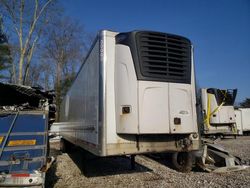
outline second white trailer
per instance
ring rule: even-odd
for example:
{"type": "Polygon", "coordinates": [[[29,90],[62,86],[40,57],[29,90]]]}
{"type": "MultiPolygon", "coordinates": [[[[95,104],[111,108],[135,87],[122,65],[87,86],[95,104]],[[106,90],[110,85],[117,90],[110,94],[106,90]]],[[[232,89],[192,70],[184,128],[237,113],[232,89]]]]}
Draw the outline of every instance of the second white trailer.
{"type": "Polygon", "coordinates": [[[238,134],[236,125],[236,121],[234,109],[234,102],[236,97],[237,91],[236,89],[228,89],[208,88],[201,89],[202,112],[204,121],[203,120],[202,127],[202,133],[205,135],[236,135],[238,134]]]}
{"type": "Polygon", "coordinates": [[[239,132],[240,135],[245,134],[249,134],[250,132],[250,108],[237,108],[239,109],[235,109],[235,113],[237,126],[238,127],[240,131],[239,132]]]}

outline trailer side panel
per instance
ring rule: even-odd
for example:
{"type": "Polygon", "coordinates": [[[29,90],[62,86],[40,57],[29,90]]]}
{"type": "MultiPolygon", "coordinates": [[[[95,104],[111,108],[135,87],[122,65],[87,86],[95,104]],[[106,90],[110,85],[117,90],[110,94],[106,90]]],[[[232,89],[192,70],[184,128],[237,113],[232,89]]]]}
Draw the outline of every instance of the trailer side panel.
{"type": "Polygon", "coordinates": [[[97,73],[99,72],[99,40],[97,40],[92,50],[86,59],[72,86],[64,99],[61,114],[61,121],[67,122],[60,127],[60,134],[71,142],[79,145],[79,141],[83,141],[87,144],[90,144],[98,147],[99,142],[98,137],[98,129],[99,99],[99,78],[97,73]]]}

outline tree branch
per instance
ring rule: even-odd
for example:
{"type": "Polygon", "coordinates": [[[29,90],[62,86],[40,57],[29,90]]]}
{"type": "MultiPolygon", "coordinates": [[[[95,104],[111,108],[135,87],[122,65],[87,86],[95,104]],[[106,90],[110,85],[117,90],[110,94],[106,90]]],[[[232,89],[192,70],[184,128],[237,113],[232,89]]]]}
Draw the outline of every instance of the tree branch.
{"type": "Polygon", "coordinates": [[[38,35],[37,35],[33,42],[28,54],[27,61],[27,63],[25,69],[23,80],[23,84],[25,84],[26,79],[28,75],[29,69],[31,62],[31,61],[35,47],[40,36],[38,35]]]}
{"type": "Polygon", "coordinates": [[[19,27],[19,37],[20,49],[20,53],[23,53],[23,39],[22,41],[23,33],[23,16],[24,4],[24,0],[22,0],[20,6],[20,12],[19,27]]]}
{"type": "Polygon", "coordinates": [[[15,15],[13,10],[15,9],[11,9],[8,3],[5,2],[7,1],[2,1],[3,4],[6,8],[10,15],[11,19],[13,23],[14,28],[18,36],[20,36],[18,29],[16,25],[17,25],[17,20],[16,22],[17,19],[15,15]]]}
{"type": "Polygon", "coordinates": [[[25,42],[24,49],[26,51],[28,44],[31,38],[35,28],[37,22],[40,16],[46,8],[52,1],[53,0],[48,0],[43,6],[40,11],[36,17],[33,21],[30,28],[28,35],[25,42]]]}

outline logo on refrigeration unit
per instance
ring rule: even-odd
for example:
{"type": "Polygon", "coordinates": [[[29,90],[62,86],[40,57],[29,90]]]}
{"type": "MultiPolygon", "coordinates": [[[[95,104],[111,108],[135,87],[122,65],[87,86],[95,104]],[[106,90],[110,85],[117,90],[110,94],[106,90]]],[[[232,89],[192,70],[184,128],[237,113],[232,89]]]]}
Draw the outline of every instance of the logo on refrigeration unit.
{"type": "Polygon", "coordinates": [[[184,115],[189,114],[189,112],[184,110],[182,110],[178,113],[184,115]]]}

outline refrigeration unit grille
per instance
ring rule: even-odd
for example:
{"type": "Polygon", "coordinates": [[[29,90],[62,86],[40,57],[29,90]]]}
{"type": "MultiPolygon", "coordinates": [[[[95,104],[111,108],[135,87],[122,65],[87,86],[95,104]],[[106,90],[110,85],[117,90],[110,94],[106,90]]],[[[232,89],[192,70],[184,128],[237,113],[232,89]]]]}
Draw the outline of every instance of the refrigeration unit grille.
{"type": "Polygon", "coordinates": [[[178,36],[169,34],[154,32],[138,32],[136,36],[138,57],[139,58],[140,70],[142,76],[148,80],[152,79],[156,81],[161,81],[181,83],[191,83],[191,44],[189,40],[183,37],[178,36]]]}

